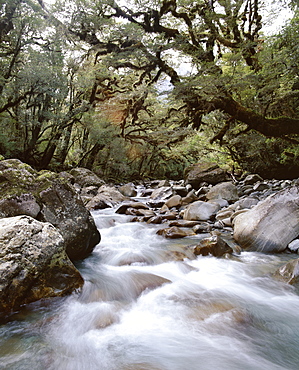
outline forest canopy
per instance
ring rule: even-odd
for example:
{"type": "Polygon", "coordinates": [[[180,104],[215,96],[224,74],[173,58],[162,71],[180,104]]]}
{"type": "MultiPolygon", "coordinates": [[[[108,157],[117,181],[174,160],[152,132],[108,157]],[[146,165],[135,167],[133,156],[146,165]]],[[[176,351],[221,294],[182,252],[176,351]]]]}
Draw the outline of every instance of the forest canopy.
{"type": "Polygon", "coordinates": [[[39,0],[1,0],[0,5],[0,153],[4,158],[16,157],[39,169],[65,169],[75,166],[83,166],[95,170],[103,177],[124,180],[148,177],[181,178],[185,167],[203,158],[245,171],[257,172],[266,177],[298,177],[299,91],[299,41],[297,1],[214,0],[153,0],[147,1],[81,0],[46,2],[39,0]],[[270,33],[269,28],[281,12],[288,12],[289,20],[270,33]]]}

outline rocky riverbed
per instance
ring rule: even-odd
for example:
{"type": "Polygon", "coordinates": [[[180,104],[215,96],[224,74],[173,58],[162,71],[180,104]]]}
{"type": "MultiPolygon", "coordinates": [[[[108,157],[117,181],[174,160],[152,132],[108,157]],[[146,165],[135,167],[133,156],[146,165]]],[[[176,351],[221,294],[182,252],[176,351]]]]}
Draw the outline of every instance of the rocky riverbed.
{"type": "MultiPolygon", "coordinates": [[[[195,245],[190,245],[188,257],[199,255],[212,255],[218,257],[237,256],[242,250],[255,251],[263,253],[297,253],[299,246],[299,194],[298,180],[266,180],[254,174],[238,179],[222,170],[216,165],[200,165],[191,167],[184,180],[178,181],[157,180],[134,184],[111,185],[106,183],[95,174],[85,168],[79,168],[58,174],[47,171],[37,172],[29,166],[17,160],[2,160],[0,164],[1,193],[0,202],[1,223],[0,227],[1,283],[0,300],[5,303],[0,310],[7,313],[25,304],[42,298],[65,295],[81,287],[84,280],[71,262],[85,258],[100,241],[100,236],[90,212],[97,210],[116,207],[116,214],[130,215],[132,222],[139,222],[162,225],[157,232],[165,238],[176,239],[202,234],[202,240],[195,245]]],[[[297,282],[298,260],[293,256],[291,262],[277,270],[275,277],[279,279],[293,284],[297,282]]]]}

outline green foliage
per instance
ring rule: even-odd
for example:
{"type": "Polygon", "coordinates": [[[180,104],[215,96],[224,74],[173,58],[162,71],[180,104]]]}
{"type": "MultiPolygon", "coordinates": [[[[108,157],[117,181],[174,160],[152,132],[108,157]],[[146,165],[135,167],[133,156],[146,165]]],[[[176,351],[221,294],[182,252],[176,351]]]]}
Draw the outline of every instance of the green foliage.
{"type": "Polygon", "coordinates": [[[269,123],[263,119],[285,116],[291,119],[298,119],[299,53],[298,10],[292,1],[294,16],[278,35],[266,36],[262,35],[259,2],[229,1],[192,1],[188,0],[152,1],[131,0],[124,5],[110,0],[60,0],[45,9],[38,0],[16,1],[11,20],[7,18],[7,3],[0,3],[0,18],[7,32],[0,31],[0,152],[6,157],[17,157],[39,168],[51,168],[60,169],[83,165],[96,170],[105,178],[130,180],[139,177],[158,177],[181,178],[185,167],[204,158],[230,168],[236,167],[236,161],[245,170],[263,173],[270,167],[269,176],[286,168],[294,169],[298,155],[296,130],[288,134],[266,131],[268,139],[252,130],[261,131],[260,127],[269,123]],[[263,124],[259,126],[246,118],[252,110],[263,124]],[[242,117],[238,116],[240,111],[245,112],[242,117]]]}

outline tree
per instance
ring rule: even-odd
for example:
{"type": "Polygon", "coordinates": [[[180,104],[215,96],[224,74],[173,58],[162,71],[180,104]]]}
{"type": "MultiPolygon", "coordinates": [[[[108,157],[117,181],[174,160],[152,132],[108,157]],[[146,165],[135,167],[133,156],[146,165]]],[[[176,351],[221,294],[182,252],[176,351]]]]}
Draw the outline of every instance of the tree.
{"type": "Polygon", "coordinates": [[[236,155],[236,149],[250,131],[254,131],[266,137],[288,140],[286,151],[279,145],[281,162],[283,153],[295,153],[298,131],[298,90],[295,83],[298,78],[298,20],[296,7],[293,1],[294,17],[277,38],[262,34],[262,2],[257,0],[201,0],[194,2],[187,0],[152,0],[146,3],[134,0],[127,1],[126,7],[113,0],[59,0],[51,9],[45,8],[42,2],[33,0],[1,2],[0,25],[0,65],[0,116],[3,128],[0,133],[0,151],[7,156],[16,156],[39,168],[63,168],[70,165],[81,165],[99,169],[108,176],[111,167],[123,174],[122,164],[130,174],[138,172],[148,176],[159,169],[159,173],[182,172],[183,164],[196,160],[195,150],[184,150],[180,145],[186,140],[190,142],[193,130],[205,130],[209,134],[212,147],[219,143],[239,162],[245,163],[241,157],[236,155]]]}
{"type": "MultiPolygon", "coordinates": [[[[299,133],[299,122],[297,117],[284,114],[277,116],[266,110],[261,101],[256,106],[252,104],[248,105],[239,99],[239,91],[233,91],[229,77],[225,72],[227,63],[223,57],[228,54],[235,56],[236,67],[244,69],[248,75],[263,78],[263,67],[262,52],[264,40],[261,36],[262,23],[261,2],[257,0],[237,1],[185,1],[168,0],[143,3],[131,1],[131,8],[119,5],[116,1],[110,0],[106,2],[96,2],[92,9],[86,7],[81,12],[85,16],[69,23],[69,30],[83,41],[90,44],[99,57],[110,54],[113,58],[115,66],[143,71],[142,78],[149,78],[148,84],[158,80],[162,74],[167,74],[179,98],[183,100],[186,114],[189,118],[189,124],[196,128],[201,127],[203,116],[217,110],[226,113],[228,118],[227,122],[238,121],[243,122],[248,129],[255,130],[268,137],[281,137],[299,133]],[[170,54],[186,58],[193,67],[193,73],[189,76],[181,75],[169,58],[170,54]],[[113,35],[103,31],[108,21],[113,22],[114,31],[113,35]],[[123,30],[129,30],[129,26],[120,22],[116,24],[115,19],[124,19],[130,23],[130,35],[123,30]],[[134,65],[128,60],[133,56],[143,62],[134,65]],[[94,19],[101,19],[100,23],[94,19]],[[94,9],[98,12],[96,16],[94,9]]],[[[266,87],[267,81],[259,81],[260,88],[266,87]]]]}
{"type": "Polygon", "coordinates": [[[71,87],[74,76],[73,66],[68,66],[66,55],[69,48],[62,36],[63,27],[59,29],[60,23],[51,17],[44,7],[43,2],[10,0],[6,4],[2,4],[1,13],[1,30],[0,36],[2,37],[0,62],[2,67],[0,81],[0,111],[2,126],[0,141],[1,152],[7,156],[17,157],[38,168],[47,168],[55,156],[55,152],[59,152],[60,157],[55,163],[63,165],[68,151],[68,141],[74,124],[89,108],[89,103],[84,91],[80,90],[73,91],[71,87]]]}

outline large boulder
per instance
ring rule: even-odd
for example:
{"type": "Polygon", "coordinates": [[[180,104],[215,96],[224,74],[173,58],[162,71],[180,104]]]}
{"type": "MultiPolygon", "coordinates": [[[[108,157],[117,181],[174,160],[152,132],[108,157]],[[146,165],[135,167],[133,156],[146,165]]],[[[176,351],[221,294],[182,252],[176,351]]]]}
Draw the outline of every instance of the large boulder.
{"type": "Polygon", "coordinates": [[[43,171],[37,172],[28,165],[16,159],[4,160],[0,162],[0,217],[13,217],[19,215],[28,215],[40,221],[49,222],[58,228],[64,239],[66,251],[71,260],[78,260],[86,257],[100,241],[100,236],[90,212],[86,209],[81,199],[72,185],[68,183],[67,179],[55,173],[48,171],[43,171]]]}
{"type": "Polygon", "coordinates": [[[289,243],[299,235],[299,186],[294,186],[280,191],[268,197],[246,212],[240,214],[234,218],[234,238],[243,249],[268,253],[284,251],[289,243]]]}
{"type": "Polygon", "coordinates": [[[214,185],[218,183],[223,182],[229,180],[229,178],[225,170],[221,168],[215,163],[206,163],[197,163],[190,166],[186,168],[184,177],[186,184],[191,184],[194,189],[199,189],[202,183],[206,183],[214,185]]]}
{"type": "Polygon", "coordinates": [[[83,279],[78,271],[71,262],[66,254],[64,244],[64,239],[57,229],[49,223],[40,222],[28,216],[18,216],[0,219],[0,312],[7,312],[16,309],[22,305],[44,298],[62,296],[70,293],[83,285],[83,279]]]}

